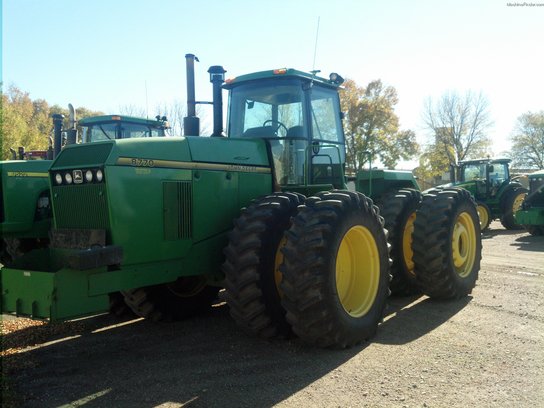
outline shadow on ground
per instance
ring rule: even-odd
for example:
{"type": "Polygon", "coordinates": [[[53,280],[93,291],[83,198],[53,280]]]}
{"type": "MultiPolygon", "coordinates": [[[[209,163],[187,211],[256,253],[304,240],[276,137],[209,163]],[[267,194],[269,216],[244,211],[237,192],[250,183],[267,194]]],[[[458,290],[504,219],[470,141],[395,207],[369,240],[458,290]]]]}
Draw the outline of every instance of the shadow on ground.
{"type": "MultiPolygon", "coordinates": [[[[365,349],[365,344],[346,350],[323,350],[305,346],[297,339],[269,341],[252,338],[241,333],[229,316],[226,306],[218,306],[208,315],[180,322],[157,324],[139,319],[125,321],[123,325],[111,326],[119,321],[108,315],[94,318],[58,326],[34,327],[5,336],[4,345],[30,345],[39,340],[44,346],[5,356],[3,363],[16,397],[11,403],[15,406],[47,408],[65,405],[93,407],[152,407],[173,402],[175,406],[204,407],[214,406],[229,407],[270,407],[284,400],[338,367],[365,349]],[[37,329],[39,338],[29,339],[30,331],[37,329]]],[[[425,298],[391,298],[386,320],[378,329],[378,334],[373,341],[385,344],[404,344],[424,335],[445,322],[466,305],[471,299],[451,302],[435,302],[425,298]]]]}
{"type": "Polygon", "coordinates": [[[534,236],[527,233],[527,235],[523,235],[517,238],[512,242],[511,246],[517,247],[518,250],[544,252],[544,236],[534,236]]]}

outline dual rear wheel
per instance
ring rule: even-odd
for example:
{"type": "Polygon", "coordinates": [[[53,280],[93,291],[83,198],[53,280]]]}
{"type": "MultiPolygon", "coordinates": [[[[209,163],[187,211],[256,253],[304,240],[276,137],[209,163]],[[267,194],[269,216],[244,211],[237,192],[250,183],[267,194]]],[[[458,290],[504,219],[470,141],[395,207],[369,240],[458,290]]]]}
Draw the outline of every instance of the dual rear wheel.
{"type": "Polygon", "coordinates": [[[286,193],[279,193],[257,200],[245,210],[236,222],[226,254],[224,269],[226,276],[225,299],[236,322],[247,332],[269,338],[293,333],[307,343],[322,347],[344,348],[352,346],[373,336],[382,317],[389,292],[390,271],[394,273],[391,288],[406,292],[421,292],[435,299],[459,298],[470,294],[477,280],[481,255],[481,238],[476,204],[467,191],[460,189],[441,189],[425,194],[412,190],[401,190],[384,201],[383,214],[390,236],[384,228],[384,219],[370,199],[358,193],[343,191],[324,192],[305,199],[297,195],[295,200],[286,198],[286,193]],[[393,259],[390,269],[389,248],[393,259]]]}

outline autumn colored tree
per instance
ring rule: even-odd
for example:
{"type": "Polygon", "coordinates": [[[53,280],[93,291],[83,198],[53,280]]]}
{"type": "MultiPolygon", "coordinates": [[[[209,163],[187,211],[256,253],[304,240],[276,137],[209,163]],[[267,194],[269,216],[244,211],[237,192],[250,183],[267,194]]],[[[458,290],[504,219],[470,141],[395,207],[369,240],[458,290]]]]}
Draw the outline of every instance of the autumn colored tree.
{"type": "MultiPolygon", "coordinates": [[[[2,122],[0,127],[1,135],[1,159],[6,160],[11,158],[11,153],[10,148],[15,150],[20,146],[24,146],[26,150],[46,150],[49,145],[49,138],[52,132],[52,122],[51,115],[55,113],[64,114],[67,127],[69,114],[68,109],[55,105],[51,106],[43,99],[32,100],[28,92],[24,92],[12,84],[5,93],[2,93],[2,113],[1,118],[2,122]]],[[[76,110],[78,119],[90,116],[95,116],[103,114],[102,112],[93,111],[79,106],[76,110]]]]}
{"type": "Polygon", "coordinates": [[[518,117],[514,135],[512,138],[513,145],[511,154],[514,166],[542,169],[544,169],[544,110],[537,113],[527,112],[518,117]]]}
{"type": "Polygon", "coordinates": [[[345,114],[345,127],[348,169],[352,171],[360,170],[369,161],[370,157],[379,159],[386,168],[394,168],[400,159],[408,160],[418,153],[419,147],[415,139],[415,133],[410,130],[400,130],[398,118],[394,111],[394,107],[399,102],[395,88],[390,86],[384,86],[381,80],[372,81],[365,87],[358,86],[353,80],[347,79],[344,84],[344,89],[340,94],[342,109],[345,114]]]}

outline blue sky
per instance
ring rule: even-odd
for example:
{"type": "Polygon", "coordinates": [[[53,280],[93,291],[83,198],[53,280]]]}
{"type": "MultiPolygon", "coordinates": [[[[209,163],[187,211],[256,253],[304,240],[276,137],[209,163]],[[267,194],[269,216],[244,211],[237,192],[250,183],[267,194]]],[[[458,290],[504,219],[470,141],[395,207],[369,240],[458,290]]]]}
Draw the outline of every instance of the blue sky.
{"type": "Polygon", "coordinates": [[[509,148],[509,138],[519,115],[525,112],[544,110],[543,50],[544,28],[544,7],[510,7],[507,0],[407,1],[375,1],[365,0],[307,1],[209,0],[205,2],[178,0],[2,0],[2,73],[4,86],[13,84],[28,92],[33,99],[42,98],[52,104],[81,106],[110,113],[129,105],[147,108],[152,116],[158,104],[185,101],[185,53],[195,53],[201,61],[197,66],[197,100],[211,99],[211,89],[206,71],[210,65],[224,65],[228,77],[259,70],[285,67],[312,70],[317,20],[321,18],[315,67],[325,75],[334,71],[363,85],[377,78],[397,89],[400,101],[396,109],[402,127],[414,130],[423,144],[427,135],[421,119],[424,101],[429,97],[438,97],[446,91],[482,91],[490,101],[490,112],[495,125],[488,134],[494,141],[493,150],[496,155],[509,148]]]}

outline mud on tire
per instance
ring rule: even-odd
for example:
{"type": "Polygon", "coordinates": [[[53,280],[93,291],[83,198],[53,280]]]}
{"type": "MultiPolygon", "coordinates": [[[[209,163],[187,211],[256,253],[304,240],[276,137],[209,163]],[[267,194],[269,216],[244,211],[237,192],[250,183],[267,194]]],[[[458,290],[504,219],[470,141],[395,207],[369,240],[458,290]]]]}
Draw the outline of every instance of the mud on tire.
{"type": "Polygon", "coordinates": [[[460,188],[447,188],[442,190],[424,194],[421,206],[417,213],[414,225],[413,245],[416,280],[417,284],[424,293],[433,298],[441,299],[460,298],[470,294],[476,283],[480,267],[481,253],[482,247],[480,226],[475,202],[468,191],[460,188]]]}
{"type": "Polygon", "coordinates": [[[344,348],[352,346],[373,336],[379,323],[382,319],[386,300],[389,295],[389,262],[387,238],[378,209],[370,199],[359,193],[344,191],[332,191],[318,194],[306,200],[305,205],[300,206],[292,226],[286,234],[286,242],[283,249],[284,259],[281,269],[283,276],[281,287],[283,294],[282,303],[287,311],[287,320],[291,325],[295,334],[308,344],[324,347],[344,348]]]}

